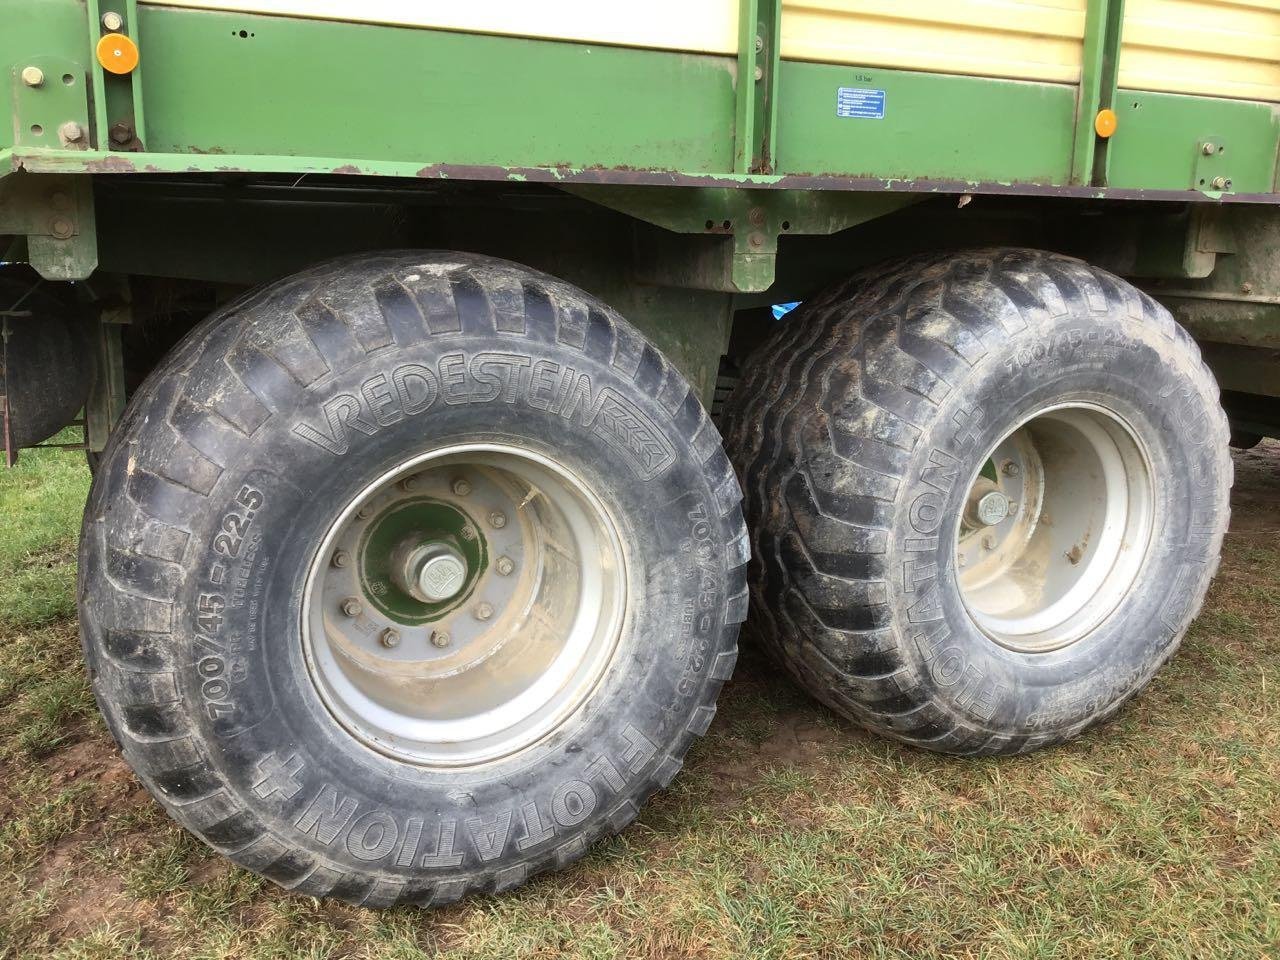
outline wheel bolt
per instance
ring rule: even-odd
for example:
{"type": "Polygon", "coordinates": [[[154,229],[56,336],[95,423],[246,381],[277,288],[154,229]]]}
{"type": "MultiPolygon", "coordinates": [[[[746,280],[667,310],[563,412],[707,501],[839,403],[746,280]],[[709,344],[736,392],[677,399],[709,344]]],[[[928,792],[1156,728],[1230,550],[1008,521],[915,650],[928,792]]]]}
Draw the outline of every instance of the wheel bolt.
{"type": "Polygon", "coordinates": [[[499,529],[504,528],[508,520],[503,512],[495,511],[490,514],[489,519],[492,526],[499,529]]]}
{"type": "Polygon", "coordinates": [[[331,562],[335,568],[343,568],[347,566],[349,562],[349,554],[343,550],[337,550],[333,555],[331,562]]]}
{"type": "Polygon", "coordinates": [[[474,608],[474,616],[481,621],[486,621],[492,617],[494,613],[494,609],[492,605],[487,602],[481,602],[474,608]]]}
{"type": "Polygon", "coordinates": [[[363,608],[361,602],[356,597],[350,597],[343,600],[341,606],[341,610],[346,616],[354,618],[360,616],[363,608]]]}
{"type": "Polygon", "coordinates": [[[388,649],[397,647],[400,642],[400,634],[395,628],[387,628],[381,634],[379,639],[382,646],[388,649]]]}
{"type": "Polygon", "coordinates": [[[475,540],[477,535],[475,528],[469,523],[463,526],[460,532],[461,537],[465,540],[470,541],[475,540]]]}
{"type": "Polygon", "coordinates": [[[1003,463],[1002,468],[1002,473],[1007,476],[1013,478],[1020,476],[1021,470],[1016,462],[1010,460],[1003,463]]]}
{"type": "Polygon", "coordinates": [[[400,488],[408,493],[414,490],[418,487],[418,478],[415,476],[409,476],[400,481],[400,488]]]}
{"type": "Polygon", "coordinates": [[[501,556],[496,560],[495,567],[496,571],[499,575],[506,576],[510,574],[514,568],[514,563],[509,557],[501,556]]]}
{"type": "Polygon", "coordinates": [[[432,632],[430,641],[434,647],[443,648],[449,646],[451,639],[449,632],[437,630],[432,632]]]}
{"type": "Polygon", "coordinates": [[[471,485],[465,478],[458,478],[453,481],[452,486],[453,493],[458,496],[466,496],[470,494],[472,489],[471,485]]]}
{"type": "Polygon", "coordinates": [[[356,515],[360,520],[368,519],[372,514],[372,508],[366,505],[361,507],[357,511],[356,515]]]}

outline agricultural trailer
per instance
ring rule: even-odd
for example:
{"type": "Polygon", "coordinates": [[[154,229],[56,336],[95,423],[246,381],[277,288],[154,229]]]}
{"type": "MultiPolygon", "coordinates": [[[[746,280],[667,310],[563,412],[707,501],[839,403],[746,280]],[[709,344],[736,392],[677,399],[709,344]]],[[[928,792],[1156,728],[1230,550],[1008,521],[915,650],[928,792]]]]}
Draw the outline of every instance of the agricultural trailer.
{"type": "Polygon", "coordinates": [[[743,621],[799,685],[846,717],[912,746],[964,755],[1014,754],[1061,742],[1121,709],[1174,652],[1216,572],[1233,473],[1228,448],[1280,434],[1280,271],[1276,263],[1280,5],[1274,0],[654,0],[648,3],[363,0],[0,0],[0,58],[7,86],[0,144],[0,316],[4,453],[50,442],[85,449],[95,476],[81,534],[78,596],[86,662],[107,725],[142,782],[177,821],[238,863],[300,893],[384,907],[507,890],[627,826],[711,723],[743,621]]]}

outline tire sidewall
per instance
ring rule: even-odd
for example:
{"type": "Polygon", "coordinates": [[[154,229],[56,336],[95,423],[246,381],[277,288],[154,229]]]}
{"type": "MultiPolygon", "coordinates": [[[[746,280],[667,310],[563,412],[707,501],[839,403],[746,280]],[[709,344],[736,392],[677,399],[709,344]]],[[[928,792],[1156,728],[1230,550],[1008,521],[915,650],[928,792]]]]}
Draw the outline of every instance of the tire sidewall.
{"type": "MultiPolygon", "coordinates": [[[[396,884],[431,884],[436,903],[480,886],[498,890],[522,881],[533,869],[573,860],[593,840],[628,823],[649,793],[670,780],[691,737],[705,730],[737,627],[725,623],[741,515],[724,510],[687,417],[687,388],[643,391],[626,370],[541,334],[494,331],[477,337],[459,333],[374,353],[311,383],[293,405],[277,410],[254,434],[225,450],[227,464],[200,511],[190,517],[184,578],[175,591],[172,643],[178,698],[216,778],[289,855],[275,878],[285,882],[303,850],[338,877],[352,870],[396,884]],[[502,443],[520,446],[559,463],[578,476],[605,506],[617,525],[627,561],[627,612],[613,658],[587,700],[553,733],[513,756],[469,769],[433,769],[390,759],[356,740],[330,715],[308,673],[301,636],[301,601],[306,573],[328,526],[365,485],[411,457],[459,443],[502,443]],[[528,373],[541,362],[586,378],[588,397],[579,404],[532,389],[528,373]],[[338,436],[325,412],[339,396],[355,397],[375,431],[346,428],[340,442],[318,443],[304,435],[338,436]],[[421,410],[392,389],[406,363],[435,375],[435,398],[421,410]],[[622,404],[630,425],[612,426],[586,410],[606,393],[622,404]],[[231,514],[245,535],[233,558],[216,546],[231,514]],[[496,350],[519,375],[495,388],[492,379],[496,350]],[[478,375],[481,354],[488,358],[490,376],[478,375]],[[390,393],[394,400],[376,409],[368,404],[390,393]],[[218,609],[218,625],[200,614],[218,609]]],[[[148,411],[130,416],[132,443],[115,443],[107,455],[146,460],[148,411]]],[[[247,319],[248,336],[269,343],[275,334],[270,299],[259,296],[247,319]]],[[[199,381],[201,364],[221,363],[216,350],[197,355],[184,345],[177,354],[189,379],[199,381]]],[[[102,698],[113,730],[125,725],[118,705],[102,698]]],[[[152,391],[150,413],[159,415],[167,401],[165,390],[152,391]]],[[[88,646],[103,642],[90,617],[85,626],[88,646]]],[[[95,491],[96,510],[123,491],[95,491]]],[[[212,343],[239,318],[227,316],[212,343]]],[[[103,478],[122,475],[108,463],[103,478]]]]}
{"type": "Polygon", "coordinates": [[[888,548],[889,618],[930,699],[974,727],[1033,736],[1075,730],[1113,710],[1144,684],[1175,648],[1193,612],[1191,606],[1211,574],[1212,547],[1225,491],[1208,416],[1217,400],[1199,394],[1156,328],[1119,316],[1065,314],[1005,338],[976,363],[966,381],[955,385],[914,447],[894,511],[899,518],[888,548]],[[1050,407],[1070,403],[1099,405],[1129,425],[1150,462],[1154,513],[1149,552],[1127,596],[1100,625],[1080,640],[1052,652],[1024,653],[1001,646],[978,629],[961,598],[955,560],[956,535],[970,483],[990,451],[1013,426],[1050,407]]]}

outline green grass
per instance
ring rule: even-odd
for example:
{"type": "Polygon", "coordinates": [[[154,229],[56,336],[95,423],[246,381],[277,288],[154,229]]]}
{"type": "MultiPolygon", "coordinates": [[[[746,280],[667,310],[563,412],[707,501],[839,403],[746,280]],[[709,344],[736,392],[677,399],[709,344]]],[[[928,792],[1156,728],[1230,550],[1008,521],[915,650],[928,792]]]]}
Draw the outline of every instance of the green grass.
{"type": "Polygon", "coordinates": [[[81,666],[74,614],[74,543],[88,474],[74,454],[27,453],[17,470],[0,474],[0,955],[31,957],[457,958],[576,957],[808,958],[953,956],[981,958],[1280,957],[1280,549],[1280,446],[1271,446],[1272,472],[1254,470],[1241,483],[1253,501],[1264,501],[1228,539],[1221,574],[1179,657],[1115,721],[1062,748],[1008,761],[957,761],[899,747],[856,730],[804,697],[750,652],[722,699],[720,715],[677,779],[624,834],[598,846],[580,865],[501,897],[473,899],[446,910],[373,912],[290,896],[213,855],[174,825],[131,777],[96,715],[81,666]]]}

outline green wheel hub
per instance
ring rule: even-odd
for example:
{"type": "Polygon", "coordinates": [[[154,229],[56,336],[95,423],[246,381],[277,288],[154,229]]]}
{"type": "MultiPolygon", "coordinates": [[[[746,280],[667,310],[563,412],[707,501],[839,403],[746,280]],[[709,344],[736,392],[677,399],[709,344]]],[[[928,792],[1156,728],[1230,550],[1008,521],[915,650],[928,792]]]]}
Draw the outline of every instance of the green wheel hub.
{"type": "Polygon", "coordinates": [[[422,496],[396,501],[374,518],[359,544],[359,580],[365,596],[374,607],[399,624],[416,625],[437,621],[466,601],[489,563],[486,542],[478,524],[459,506],[422,496]],[[429,579],[432,569],[441,570],[437,600],[421,581],[424,572],[429,579]],[[454,571],[454,560],[461,561],[462,575],[456,588],[448,589],[460,578],[446,576],[454,571]]]}

